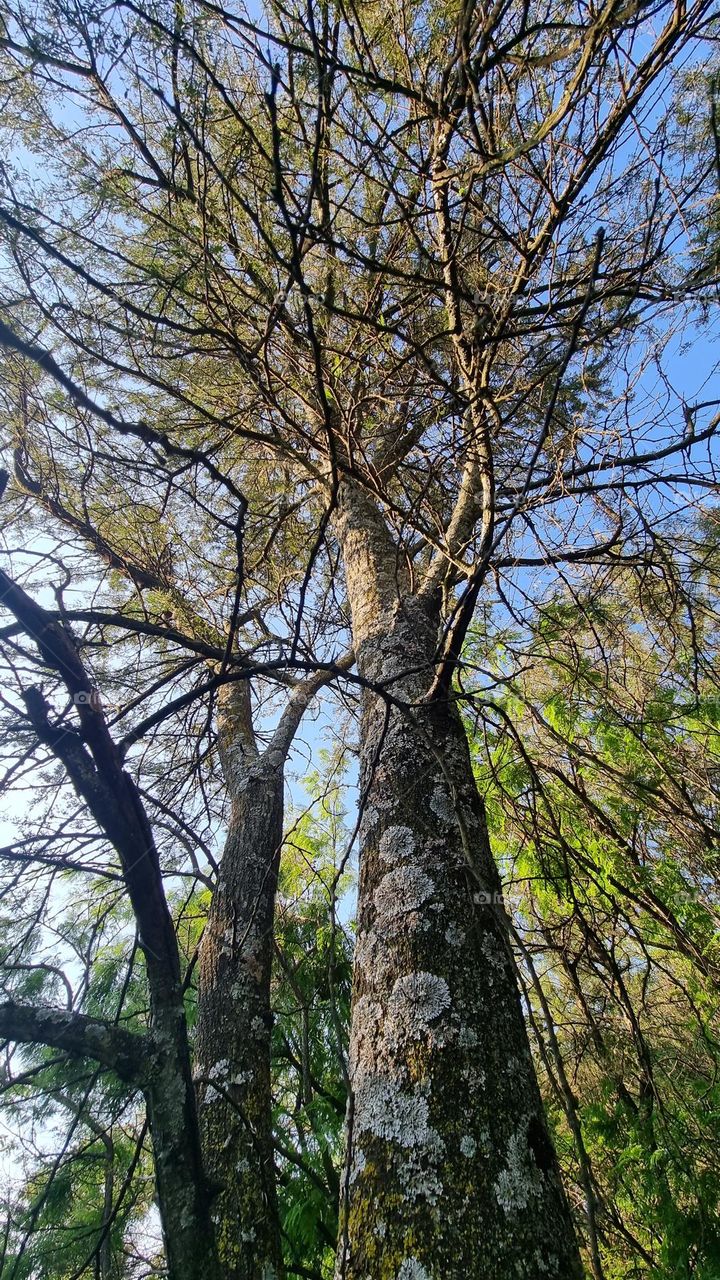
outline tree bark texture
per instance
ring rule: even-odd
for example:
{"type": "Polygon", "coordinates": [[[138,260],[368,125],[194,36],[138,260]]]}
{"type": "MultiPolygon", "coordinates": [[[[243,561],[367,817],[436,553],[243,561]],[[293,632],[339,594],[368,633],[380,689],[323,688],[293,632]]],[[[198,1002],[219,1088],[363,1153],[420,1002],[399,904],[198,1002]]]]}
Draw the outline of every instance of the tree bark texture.
{"type": "Polygon", "coordinates": [[[259,756],[253,736],[247,682],[224,687],[218,717],[219,748],[231,805],[228,832],[209,917],[200,950],[198,1030],[196,1052],[196,1070],[205,1166],[214,1191],[213,1213],[224,1280],[276,1280],[282,1273],[273,1149],[270,1063],[271,1010],[270,1005],[274,910],[283,827],[283,756],[268,751],[259,756]]]}
{"type": "Polygon", "coordinates": [[[543,1113],[522,1012],[497,871],[491,855],[483,804],[475,783],[466,736],[458,714],[446,700],[417,705],[432,685],[439,624],[439,603],[411,592],[384,524],[367,496],[345,489],[338,516],[359,672],[398,699],[416,704],[412,710],[390,707],[380,695],[365,693],[361,740],[360,876],[350,1055],[351,1090],[337,1270],[338,1280],[560,1280],[579,1280],[582,1270],[570,1215],[543,1113]]]}

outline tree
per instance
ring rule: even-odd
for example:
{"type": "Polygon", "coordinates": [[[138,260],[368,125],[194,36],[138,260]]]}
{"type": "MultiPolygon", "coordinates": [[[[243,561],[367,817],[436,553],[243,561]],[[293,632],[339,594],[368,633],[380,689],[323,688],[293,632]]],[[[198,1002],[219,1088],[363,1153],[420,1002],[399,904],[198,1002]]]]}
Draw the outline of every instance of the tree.
{"type": "MultiPolygon", "coordinates": [[[[64,765],[69,779],[119,858],[134,910],[151,996],[149,1038],[115,1031],[111,1025],[49,1010],[38,1017],[13,1003],[2,1007],[2,1026],[14,1040],[47,1043],[97,1060],[145,1091],[158,1178],[158,1190],[169,1265],[177,1274],[205,1273],[214,1250],[207,1212],[212,1194],[219,1249],[225,1274],[281,1265],[273,1163],[270,1065],[272,926],[283,823],[283,766],[296,727],[326,673],[313,674],[295,686],[264,752],[256,745],[246,679],[220,688],[218,744],[231,807],[222,862],[199,949],[200,993],[194,1048],[194,1085],[173,1082],[189,1065],[187,1015],[182,1006],[165,1015],[159,1003],[170,1000],[162,985],[180,979],[180,963],[174,933],[165,953],[158,954],[163,916],[171,921],[161,884],[147,888],[161,874],[158,853],[139,793],[121,766],[130,741],[118,748],[109,735],[94,684],[78,657],[71,635],[5,575],[1,598],[79,708],[83,734],[49,722],[47,702],[35,686],[24,690],[28,716],[38,738],[64,765]],[[166,1015],[179,1037],[178,1062],[165,1064],[166,1015]],[[143,832],[125,826],[124,809],[139,815],[143,832]],[[192,1099],[192,1107],[178,1125],[178,1102],[192,1099]],[[190,1190],[201,1200],[193,1212],[187,1211],[190,1190]],[[193,1106],[196,1086],[202,1107],[198,1120],[193,1106]],[[167,1168],[168,1186],[162,1185],[162,1167],[167,1168]]],[[[149,569],[132,569],[149,583],[172,597],[171,578],[154,579],[149,569]]],[[[121,555],[105,542],[106,560],[129,571],[121,555]]],[[[52,513],[73,527],[65,508],[51,498],[52,513]]],[[[225,650],[205,644],[204,653],[221,663],[225,650]]],[[[131,622],[120,613],[108,619],[116,626],[131,622]]],[[[90,541],[96,551],[103,536],[96,530],[90,541]]],[[[202,620],[191,618],[200,634],[202,620]]]]}
{"type": "MultiPolygon", "coordinates": [[[[189,1036],[157,855],[148,859],[167,949],[156,977],[169,985],[175,1064],[188,1104],[186,1182],[199,1200],[191,1252],[167,1244],[173,1274],[213,1268],[202,1178],[212,1172],[222,1273],[253,1276],[279,1264],[276,1240],[255,1238],[269,1187],[269,1035],[262,1032],[281,818],[278,739],[254,759],[246,683],[309,673],[273,729],[281,736],[308,692],[329,679],[361,692],[358,910],[346,1141],[338,1251],[340,1277],[464,1275],[470,1256],[478,1275],[579,1276],[581,1263],[530,1055],[508,919],[459,707],[467,696],[464,645],[472,619],[500,605],[515,613],[535,592],[533,569],[562,581],[572,564],[664,564],[674,515],[715,479],[703,449],[718,431],[714,403],[673,382],[673,340],[713,299],[713,277],[697,259],[687,223],[704,217],[714,194],[713,113],[699,142],[676,127],[675,96],[704,90],[704,71],[683,66],[713,29],[712,6],[701,3],[588,9],[411,5],[343,9],[272,6],[256,18],[217,6],[123,5],[102,12],[65,5],[9,10],[2,38],[11,128],[35,157],[35,173],[9,174],[1,209],[11,281],[0,338],[16,375],[7,420],[20,486],[134,587],[113,615],[75,609],[89,642],[113,624],[213,663],[209,680],[172,661],[168,678],[186,682],[182,693],[132,729],[124,749],[221,688],[228,690],[218,727],[233,812],[200,961],[200,1090],[219,1118],[196,1124],[188,1086],[189,1036]],[[238,1013],[221,1019],[233,986],[235,922],[260,930],[238,1013]],[[259,1136],[250,1184],[230,1164],[248,1119],[259,1136]],[[237,1066],[250,1045],[260,1092],[235,1097],[237,1066]],[[27,386],[33,366],[56,387],[38,412],[27,386]],[[78,480],[67,451],[79,442],[83,464],[78,480]]],[[[141,821],[135,780],[120,767],[95,707],[79,706],[82,727],[111,763],[113,800],[141,821]]],[[[86,803],[66,747],[75,742],[31,692],[27,713],[35,734],[60,756],[86,803]]],[[[38,606],[10,582],[4,598],[26,630],[38,632],[38,606]]],[[[161,1205],[178,1210],[178,1191],[162,1192],[161,1119],[150,1106],[161,1205]]],[[[41,621],[67,646],[72,609],[41,621]]],[[[96,804],[94,817],[130,868],[131,860],[96,804]]],[[[141,925],[151,992],[154,933],[141,925]]],[[[95,683],[74,666],[72,697],[95,683]]],[[[56,650],[44,643],[44,665],[60,675],[56,650]]],[[[143,669],[144,696],[159,697],[143,669]]],[[[21,1039],[17,1012],[5,1030],[21,1039]]]]}
{"type": "Polygon", "coordinates": [[[661,591],[640,566],[582,567],[569,574],[563,594],[539,604],[533,628],[504,627],[491,666],[503,679],[501,695],[478,689],[474,716],[483,714],[475,748],[481,786],[488,796],[490,828],[512,906],[520,969],[546,1098],[566,1164],[566,1178],[583,1207],[592,1276],[675,1275],[684,1268],[709,1277],[717,1267],[717,1118],[711,1101],[715,1092],[718,986],[716,844],[717,794],[716,624],[717,588],[714,518],[675,530],[677,557],[666,561],[661,591]]]}

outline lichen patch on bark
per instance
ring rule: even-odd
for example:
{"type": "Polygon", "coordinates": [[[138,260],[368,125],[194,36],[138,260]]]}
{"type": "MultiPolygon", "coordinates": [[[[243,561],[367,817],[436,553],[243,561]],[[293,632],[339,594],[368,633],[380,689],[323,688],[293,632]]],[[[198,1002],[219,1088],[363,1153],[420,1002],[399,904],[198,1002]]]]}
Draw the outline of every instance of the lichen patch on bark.
{"type": "Polygon", "coordinates": [[[432,1278],[424,1266],[413,1257],[409,1257],[403,1261],[397,1273],[396,1280],[432,1280],[432,1278]]]}
{"type": "Polygon", "coordinates": [[[367,1132],[386,1141],[394,1142],[403,1147],[424,1146],[434,1146],[436,1135],[429,1125],[429,1110],[426,1087],[421,1086],[411,1091],[404,1090],[394,1078],[367,1071],[361,1078],[355,1093],[354,1126],[358,1134],[367,1132]]]}
{"type": "Polygon", "coordinates": [[[444,978],[425,972],[405,974],[396,980],[389,999],[387,1011],[387,1036],[397,1045],[426,1037],[433,1038],[439,1043],[438,1037],[432,1037],[432,1025],[450,1008],[451,1002],[449,987],[444,978]]]}
{"type": "Polygon", "coordinates": [[[452,922],[448,926],[445,932],[445,939],[448,945],[455,947],[461,947],[466,939],[466,931],[456,924],[452,922]]]}
{"type": "Polygon", "coordinates": [[[384,875],[375,892],[374,901],[378,915],[388,920],[419,910],[432,896],[435,889],[434,881],[421,869],[413,866],[407,866],[389,872],[384,875]]]}
{"type": "Polygon", "coordinates": [[[430,808],[435,816],[442,825],[447,826],[452,826],[456,821],[456,816],[454,804],[446,789],[438,784],[432,792],[430,800],[430,808]]]}
{"type": "Polygon", "coordinates": [[[378,847],[379,854],[382,860],[393,865],[408,861],[412,856],[415,850],[416,844],[415,835],[409,826],[389,826],[380,836],[378,847]]]}
{"type": "Polygon", "coordinates": [[[525,1119],[516,1133],[511,1136],[508,1142],[506,1152],[506,1165],[494,1183],[495,1194],[499,1205],[507,1213],[518,1213],[526,1210],[532,1198],[542,1196],[542,1176],[531,1154],[528,1143],[528,1121],[525,1119]]]}

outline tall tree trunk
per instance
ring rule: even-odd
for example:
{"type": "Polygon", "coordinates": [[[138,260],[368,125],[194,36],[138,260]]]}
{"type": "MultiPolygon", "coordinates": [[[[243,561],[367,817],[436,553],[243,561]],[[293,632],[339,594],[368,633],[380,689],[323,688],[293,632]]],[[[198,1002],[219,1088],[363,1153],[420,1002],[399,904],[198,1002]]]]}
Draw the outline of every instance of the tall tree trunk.
{"type": "Polygon", "coordinates": [[[522,1013],[496,868],[490,850],[483,804],[476,787],[463,725],[447,700],[417,705],[432,685],[440,614],[437,603],[410,593],[385,525],[366,496],[347,488],[342,492],[338,529],[342,541],[359,671],[399,700],[417,704],[411,711],[391,707],[375,693],[365,694],[361,740],[361,787],[364,804],[360,834],[360,877],[350,1056],[351,1089],[337,1275],[346,1280],[452,1280],[469,1275],[487,1280],[571,1280],[583,1275],[574,1233],[544,1117],[522,1013]]]}
{"type": "MultiPolygon", "coordinates": [[[[45,663],[59,675],[77,707],[82,732],[51,721],[50,708],[39,688],[27,688],[23,694],[28,718],[39,739],[61,761],[73,786],[118,854],[145,960],[150,1006],[150,1023],[155,1059],[154,1069],[144,1087],[154,1154],[157,1195],[170,1280],[217,1280],[217,1258],[201,1153],[197,1113],[188,1042],[179,954],[173,921],[165,895],[160,862],[151,827],[139,793],[108,730],[104,716],[87,695],[92,685],[70,633],[0,570],[0,602],[11,611],[36,644],[45,663]]],[[[0,472],[0,494],[7,473],[0,472]]]]}
{"type": "Polygon", "coordinates": [[[258,753],[252,730],[248,683],[243,681],[222,688],[218,719],[219,750],[232,806],[227,837],[200,955],[199,978],[199,1011],[196,1064],[205,1165],[215,1192],[213,1211],[224,1280],[275,1280],[282,1271],[273,1150],[270,1060],[271,1013],[270,1004],[274,912],[283,825],[283,759],[258,753]]]}

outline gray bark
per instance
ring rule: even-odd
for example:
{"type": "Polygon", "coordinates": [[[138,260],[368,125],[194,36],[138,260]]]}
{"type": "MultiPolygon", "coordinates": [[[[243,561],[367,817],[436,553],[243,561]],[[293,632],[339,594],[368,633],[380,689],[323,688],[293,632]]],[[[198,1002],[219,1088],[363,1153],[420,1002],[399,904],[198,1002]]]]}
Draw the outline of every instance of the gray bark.
{"type": "Polygon", "coordinates": [[[545,1121],[524,1024],[497,871],[491,855],[483,805],[475,783],[464,728],[447,699],[417,705],[433,684],[439,617],[437,602],[412,596],[382,521],[365,496],[344,490],[339,521],[360,674],[415,708],[391,708],[376,694],[365,695],[361,740],[361,786],[364,802],[360,833],[360,876],[350,1058],[351,1089],[337,1275],[345,1280],[455,1280],[469,1275],[487,1280],[574,1280],[583,1275],[572,1225],[545,1121]]]}
{"type": "Polygon", "coordinates": [[[271,982],[274,914],[283,828],[284,763],[297,727],[311,698],[327,677],[319,673],[293,687],[277,727],[264,751],[260,753],[254,736],[248,682],[240,681],[221,687],[218,714],[218,747],[231,805],[227,838],[208,920],[200,950],[196,1068],[204,1159],[215,1193],[213,1209],[224,1280],[272,1280],[282,1274],[272,1127],[271,1064],[271,982]]]}
{"type": "Polygon", "coordinates": [[[42,1044],[55,1047],[73,1056],[90,1058],[114,1072],[123,1080],[142,1088],[152,1065],[152,1045],[148,1038],[102,1020],[77,1013],[43,1006],[32,1006],[6,1001],[0,1005],[0,1038],[23,1044],[42,1044]]]}
{"type": "Polygon", "coordinates": [[[224,1280],[274,1280],[282,1271],[273,1152],[270,1074],[270,993],[274,911],[283,825],[283,760],[259,756],[252,733],[247,682],[223,687],[218,721],[218,735],[224,774],[232,804],[225,848],[200,953],[196,1073],[205,1164],[215,1192],[213,1208],[224,1280]]]}

